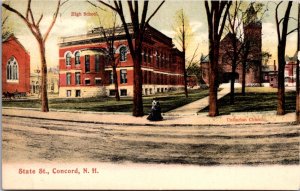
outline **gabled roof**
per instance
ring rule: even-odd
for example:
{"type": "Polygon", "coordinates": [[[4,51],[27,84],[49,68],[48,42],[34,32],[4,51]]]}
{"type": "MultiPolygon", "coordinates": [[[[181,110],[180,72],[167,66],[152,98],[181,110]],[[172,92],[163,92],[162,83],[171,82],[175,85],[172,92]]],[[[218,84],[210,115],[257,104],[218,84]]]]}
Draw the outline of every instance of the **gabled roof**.
{"type": "Polygon", "coordinates": [[[200,60],[200,64],[201,63],[209,62],[210,61],[209,58],[209,54],[205,55],[201,54],[200,60]]]}
{"type": "Polygon", "coordinates": [[[7,37],[7,38],[2,40],[2,44],[6,43],[10,43],[9,42],[14,40],[21,48],[22,46],[23,51],[24,49],[26,53],[29,54],[29,53],[26,49],[14,35],[13,32],[12,34],[7,37]]]}

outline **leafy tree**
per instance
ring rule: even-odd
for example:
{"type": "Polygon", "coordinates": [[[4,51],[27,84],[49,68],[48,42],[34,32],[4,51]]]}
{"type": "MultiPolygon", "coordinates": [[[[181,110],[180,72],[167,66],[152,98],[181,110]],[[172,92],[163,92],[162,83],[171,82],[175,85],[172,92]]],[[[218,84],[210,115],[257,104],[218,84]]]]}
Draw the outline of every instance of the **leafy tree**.
{"type": "Polygon", "coordinates": [[[192,39],[193,35],[192,29],[190,25],[190,22],[188,17],[185,13],[183,9],[179,9],[175,14],[175,18],[173,26],[173,29],[175,33],[175,37],[174,38],[177,43],[178,43],[183,54],[182,54],[184,77],[184,84],[185,96],[188,97],[187,84],[187,80],[186,61],[186,52],[192,39]]]}

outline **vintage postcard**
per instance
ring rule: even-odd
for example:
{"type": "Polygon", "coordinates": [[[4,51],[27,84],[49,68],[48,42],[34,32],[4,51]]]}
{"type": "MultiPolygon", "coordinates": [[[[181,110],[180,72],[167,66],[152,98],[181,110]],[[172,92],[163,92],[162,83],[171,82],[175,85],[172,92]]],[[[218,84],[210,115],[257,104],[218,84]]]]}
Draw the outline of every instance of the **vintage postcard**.
{"type": "Polygon", "coordinates": [[[215,189],[222,190],[241,189],[256,190],[273,189],[298,190],[300,186],[299,150],[300,110],[299,77],[299,26],[300,8],[299,1],[264,1],[160,0],[152,1],[62,0],[3,0],[2,5],[2,189],[64,189],[215,189]]]}

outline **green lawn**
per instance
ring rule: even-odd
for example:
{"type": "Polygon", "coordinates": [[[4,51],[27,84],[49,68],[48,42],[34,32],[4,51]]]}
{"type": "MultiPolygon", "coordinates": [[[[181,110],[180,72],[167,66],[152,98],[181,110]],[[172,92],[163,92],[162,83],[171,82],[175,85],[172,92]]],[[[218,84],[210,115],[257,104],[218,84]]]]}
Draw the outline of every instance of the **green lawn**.
{"type": "MultiPolygon", "coordinates": [[[[71,98],[65,99],[59,98],[53,99],[49,99],[49,109],[66,109],[86,111],[109,112],[131,112],[133,106],[131,97],[127,97],[121,98],[121,101],[117,102],[114,98],[110,97],[95,97],[91,98],[71,98]]],[[[157,94],[153,96],[145,96],[143,99],[144,107],[144,111],[146,115],[151,109],[151,102],[154,97],[158,98],[161,104],[162,112],[166,112],[189,103],[195,101],[204,97],[208,95],[208,90],[189,90],[189,97],[185,99],[183,92],[173,92],[162,94],[157,94]]],[[[36,108],[41,108],[40,100],[17,100],[7,101],[3,100],[2,105],[5,107],[13,107],[36,108]]]]}
{"type": "MultiPolygon", "coordinates": [[[[219,109],[219,113],[222,115],[230,114],[232,112],[248,112],[271,111],[276,111],[277,107],[277,89],[273,88],[267,88],[261,87],[263,88],[246,88],[246,95],[242,97],[241,89],[236,89],[235,101],[235,105],[230,105],[230,94],[227,95],[219,100],[218,99],[219,109]]],[[[286,112],[294,112],[296,103],[295,99],[296,93],[290,91],[286,93],[286,112]]],[[[199,112],[208,112],[208,106],[202,110],[199,112]]]]}

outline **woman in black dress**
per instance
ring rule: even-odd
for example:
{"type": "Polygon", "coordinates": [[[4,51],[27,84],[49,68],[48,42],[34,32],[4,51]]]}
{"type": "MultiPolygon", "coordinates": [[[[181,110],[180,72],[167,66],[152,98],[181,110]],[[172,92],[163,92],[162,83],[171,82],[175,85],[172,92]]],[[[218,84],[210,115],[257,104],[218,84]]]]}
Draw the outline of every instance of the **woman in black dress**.
{"type": "Polygon", "coordinates": [[[153,121],[161,121],[163,118],[161,114],[161,109],[159,101],[158,101],[154,99],[153,98],[151,112],[147,118],[148,120],[153,121]]]}

